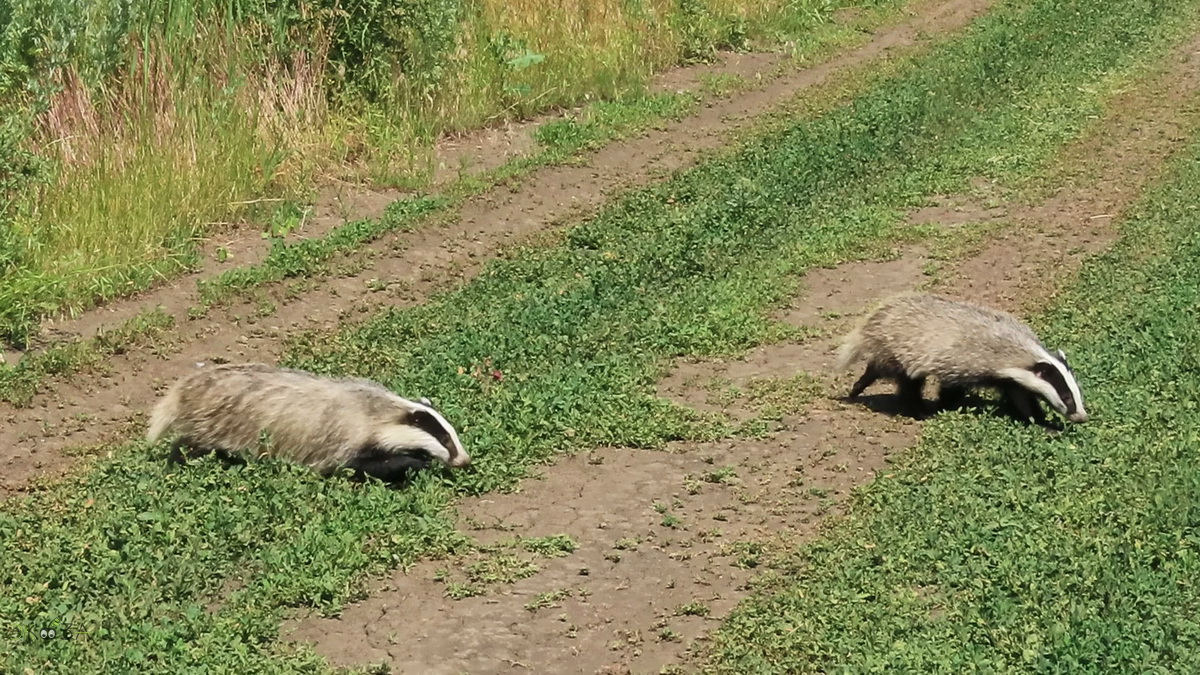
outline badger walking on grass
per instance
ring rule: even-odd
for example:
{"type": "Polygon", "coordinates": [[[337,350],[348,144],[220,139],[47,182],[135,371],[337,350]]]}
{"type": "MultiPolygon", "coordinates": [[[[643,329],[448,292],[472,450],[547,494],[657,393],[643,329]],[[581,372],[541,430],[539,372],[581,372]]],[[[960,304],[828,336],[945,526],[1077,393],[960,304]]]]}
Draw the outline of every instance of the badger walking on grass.
{"type": "Polygon", "coordinates": [[[847,398],[854,399],[878,379],[896,380],[900,397],[913,413],[920,416],[924,407],[922,392],[926,378],[932,376],[939,382],[939,404],[948,408],[958,404],[969,387],[999,388],[1007,401],[1021,419],[1045,423],[1045,416],[1036,398],[1041,398],[1071,422],[1082,423],[1088,419],[1080,389],[1063,351],[1050,352],[1027,325],[1007,313],[929,293],[907,292],[890,297],[878,305],[846,336],[838,354],[836,369],[844,371],[859,359],[867,362],[865,371],[852,387],[847,398]]]}
{"type": "Polygon", "coordinates": [[[171,447],[170,462],[184,463],[186,447],[194,453],[216,452],[233,460],[232,452],[256,447],[264,431],[268,436],[271,455],[306,465],[326,476],[341,468],[350,468],[358,481],[368,475],[393,483],[434,460],[450,467],[464,467],[471,462],[453,427],[423,397],[420,402],[403,399],[376,382],[364,379],[322,377],[303,371],[254,363],[209,366],[185,376],[172,387],[151,412],[147,440],[154,443],[171,431],[177,437],[171,447]]]}

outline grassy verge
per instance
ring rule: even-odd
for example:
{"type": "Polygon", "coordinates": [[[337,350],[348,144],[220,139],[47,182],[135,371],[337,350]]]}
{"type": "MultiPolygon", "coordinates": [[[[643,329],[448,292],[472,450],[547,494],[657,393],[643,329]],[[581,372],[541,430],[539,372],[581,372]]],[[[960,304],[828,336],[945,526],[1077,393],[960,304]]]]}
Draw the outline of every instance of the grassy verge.
{"type": "MultiPolygon", "coordinates": [[[[533,134],[538,150],[529,156],[511,160],[491,171],[457,180],[443,194],[399,201],[380,219],[351,222],[320,238],[289,243],[277,239],[268,258],[261,263],[230,270],[216,278],[199,282],[201,302],[198,312],[227,301],[252,288],[280,280],[324,273],[326,261],[338,254],[347,253],[389,232],[415,230],[428,216],[445,217],[462,202],[500,184],[511,183],[538,168],[569,163],[584,153],[645,129],[654,124],[690,114],[704,97],[725,97],[746,84],[719,79],[702,81],[701,91],[638,95],[587,104],[579,113],[541,125],[533,134]]],[[[898,18],[905,3],[898,0],[879,0],[859,9],[868,10],[854,21],[838,24],[827,23],[811,28],[793,48],[792,55],[801,61],[825,58],[839,50],[867,40],[868,32],[898,18]]]]}
{"type": "Polygon", "coordinates": [[[671,357],[733,352],[784,334],[765,314],[790,293],[799,272],[875,252],[895,235],[902,211],[930,192],[959,189],[978,173],[1031,171],[1104,103],[1097,79],[1162,53],[1197,2],[1153,5],[1099,1],[1016,0],[1001,5],[969,31],[829,114],[752,140],[738,150],[627,197],[567,234],[559,247],[516,251],[470,283],[423,306],[387,313],[336,335],[303,335],[292,344],[288,362],[319,371],[370,375],[409,395],[430,394],[459,426],[477,461],[473,469],[455,474],[426,473],[403,492],[318,479],[304,470],[269,461],[229,470],[207,461],[174,473],[162,463],[162,450],[133,443],[60,484],[0,508],[0,624],[4,631],[66,619],[89,634],[75,641],[10,641],[0,646],[6,669],[45,668],[162,672],[199,668],[248,672],[313,672],[321,663],[308,649],[278,643],[278,624],[285,607],[310,605],[328,611],[361,594],[364,574],[462,549],[466,539],[454,528],[446,508],[456,496],[508,488],[531,465],[560,452],[603,444],[655,447],[672,438],[708,438],[729,431],[722,420],[706,419],[653,396],[653,381],[671,357]],[[1002,150],[1009,159],[999,170],[989,161],[1002,150]],[[205,609],[213,596],[224,598],[218,610],[205,609]]]}
{"type": "Polygon", "coordinates": [[[853,513],[827,537],[782,561],[777,580],[735,611],[717,635],[711,672],[801,673],[806,672],[1194,672],[1200,669],[1200,592],[1193,583],[1200,571],[1200,460],[1200,376],[1194,357],[1200,347],[1200,328],[1194,319],[1200,300],[1200,143],[1194,143],[1165,183],[1147,195],[1120,227],[1123,238],[1112,250],[1088,263],[1076,285],[1037,321],[1052,342],[1065,346],[1082,378],[1093,418],[1088,424],[1057,436],[1015,426],[987,415],[947,414],[926,426],[921,444],[901,464],[858,494],[853,513]]]}
{"type": "MultiPolygon", "coordinates": [[[[598,99],[609,100],[641,92],[651,75],[673,65],[706,58],[716,50],[798,40],[803,46],[846,0],[702,0],[680,3],[671,0],[571,2],[547,6],[534,2],[431,0],[345,5],[336,0],[246,4],[226,1],[151,2],[131,10],[112,0],[77,5],[14,0],[0,20],[0,142],[0,339],[22,347],[42,317],[134,293],[195,264],[195,241],[257,212],[248,206],[263,196],[301,198],[326,176],[383,186],[422,187],[433,173],[434,145],[439,136],[598,99]]],[[[869,0],[868,6],[901,4],[903,0],[869,0]]]]}
{"type": "Polygon", "coordinates": [[[349,253],[389,232],[414,230],[430,216],[445,218],[465,200],[507,181],[512,181],[537,168],[568,162],[582,153],[666,119],[677,119],[693,110],[698,99],[692,93],[635,96],[630,99],[592,103],[580,114],[544,124],[534,133],[539,150],[531,156],[516,159],[481,175],[457,180],[442,194],[399,200],[390,204],[383,216],[377,219],[362,219],[337,227],[326,236],[291,242],[276,238],[266,259],[261,263],[231,269],[210,280],[199,280],[200,311],[224,303],[252,288],[286,279],[318,275],[326,272],[329,260],[339,254],[349,253]]]}
{"type": "MultiPolygon", "coordinates": [[[[663,121],[688,114],[706,97],[724,97],[748,85],[744,82],[719,78],[703,81],[700,92],[641,94],[614,100],[589,103],[578,113],[542,125],[535,133],[538,151],[530,156],[512,160],[486,173],[459,178],[442,193],[398,200],[379,219],[364,219],[344,224],[324,236],[290,243],[277,236],[272,238],[272,248],[263,262],[230,269],[213,279],[198,281],[201,302],[188,310],[189,317],[202,316],[210,309],[242,297],[261,286],[288,279],[319,277],[329,272],[330,262],[390,232],[410,231],[453,216],[455,208],[469,198],[502,184],[512,185],[537,168],[573,162],[584,153],[663,121]]],[[[92,339],[54,345],[14,366],[0,365],[0,400],[23,406],[30,403],[45,377],[68,374],[95,365],[107,353],[102,342],[92,339]]],[[[883,2],[849,22],[822,25],[812,30],[792,52],[800,60],[820,59],[869,39],[870,31],[898,19],[903,2],[883,2]]],[[[846,83],[837,95],[847,99],[855,89],[865,89],[867,78],[859,76],[846,83]]],[[[807,95],[794,114],[816,115],[814,104],[822,98],[807,95]]],[[[153,281],[153,275],[127,289],[141,288],[153,281]]],[[[870,70],[874,77],[882,77],[884,69],[870,70]]]]}

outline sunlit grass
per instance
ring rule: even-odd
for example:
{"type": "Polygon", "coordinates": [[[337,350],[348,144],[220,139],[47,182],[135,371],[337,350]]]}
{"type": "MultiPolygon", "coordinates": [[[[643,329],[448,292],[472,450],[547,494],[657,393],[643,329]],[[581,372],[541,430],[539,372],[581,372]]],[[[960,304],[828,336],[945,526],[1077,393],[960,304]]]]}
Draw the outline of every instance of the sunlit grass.
{"type": "MultiPolygon", "coordinates": [[[[195,264],[195,241],[235,222],[263,215],[243,208],[265,196],[299,198],[326,179],[368,183],[382,187],[420,188],[432,177],[433,146],[437,138],[545,110],[640,94],[652,73],[721,48],[745,48],[757,38],[772,44],[793,35],[812,34],[843,1],[648,0],[551,3],[486,1],[464,5],[420,0],[404,5],[412,23],[397,29],[390,14],[359,7],[343,12],[321,2],[266,10],[224,2],[146,2],[127,12],[111,1],[49,15],[81,29],[70,40],[75,49],[65,66],[29,78],[58,88],[45,99],[26,144],[51,164],[42,181],[20,187],[11,208],[0,208],[0,241],[17,254],[12,269],[0,269],[0,338],[21,346],[42,316],[133,293],[195,264]]],[[[49,31],[31,7],[19,2],[12,26],[33,36],[49,31]]],[[[896,0],[871,0],[869,4],[894,5],[896,0]]]]}
{"type": "MultiPolygon", "coordinates": [[[[785,335],[767,316],[793,292],[798,275],[811,267],[873,254],[896,234],[903,210],[934,191],[964,186],[999,149],[1020,160],[1010,165],[1036,171],[1048,138],[1062,144],[1100,95],[1086,86],[1099,76],[1161,53],[1166,30],[1191,4],[1163,17],[1140,7],[1092,0],[1070,7],[1048,0],[1004,4],[969,33],[910,63],[842,107],[750,140],[746,146],[627,197],[567,233],[557,247],[523,249],[489,265],[478,278],[421,306],[391,311],[332,334],[305,334],[290,344],[286,363],[320,371],[369,375],[410,396],[428,395],[456,424],[475,461],[472,469],[448,474],[428,472],[402,492],[321,477],[281,462],[258,461],[228,470],[212,460],[168,468],[162,451],[133,441],[66,481],[0,507],[0,630],[64,619],[91,633],[85,641],[0,642],[6,670],[49,668],[175,673],[188,668],[245,672],[311,672],[322,667],[310,650],[280,644],[277,626],[289,606],[335,609],[361,593],[363,576],[427,557],[460,552],[465,542],[446,512],[456,497],[509,487],[532,466],[565,451],[607,445],[658,447],[670,439],[706,439],[732,431],[723,420],[704,417],[655,397],[653,384],[663,364],[680,355],[730,354],[785,335]],[[1071,104],[1051,134],[1015,92],[1037,99],[1056,93],[1071,104]],[[1023,39],[1031,26],[1057,26],[1038,42],[1023,39]]],[[[989,478],[1038,469],[1039,446],[1017,439],[984,446],[1005,454],[989,478]]],[[[1165,330],[1115,342],[1140,351],[1174,338],[1165,330]]],[[[1093,375],[1106,346],[1079,367],[1101,392],[1105,381],[1093,375]]],[[[1163,363],[1163,376],[1184,376],[1185,362],[1163,363]]],[[[1098,417],[1116,403],[1102,393],[1093,399],[1098,417]]],[[[772,632],[762,642],[783,650],[789,644],[772,632]]],[[[1095,326],[1089,314],[1066,323],[1095,326]]],[[[1151,306],[1180,311],[1187,302],[1151,306]]],[[[1064,465],[1057,475],[1068,477],[1079,468],[1064,465]]]]}
{"type": "Polygon", "coordinates": [[[1200,343],[1194,311],[1200,302],[1200,145],[1194,142],[1163,185],[1147,195],[1121,227],[1123,238],[1112,250],[1087,263],[1077,283],[1039,321],[1048,339],[1066,348],[1083,384],[1092,418],[1060,435],[1007,423],[1001,418],[954,413],[930,422],[912,455],[859,493],[851,516],[827,536],[780,562],[775,582],[741,605],[718,631],[709,670],[720,673],[897,672],[1193,672],[1200,668],[1200,595],[1193,581],[1200,572],[1200,501],[1200,374],[1192,357],[1200,343]]]}

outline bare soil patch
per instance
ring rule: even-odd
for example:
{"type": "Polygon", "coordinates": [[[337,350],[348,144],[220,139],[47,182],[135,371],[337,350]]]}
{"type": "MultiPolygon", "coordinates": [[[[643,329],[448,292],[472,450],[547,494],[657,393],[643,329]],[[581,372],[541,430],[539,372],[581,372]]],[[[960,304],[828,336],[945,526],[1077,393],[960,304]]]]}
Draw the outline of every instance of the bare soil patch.
{"type": "MultiPolygon", "coordinates": [[[[864,397],[865,406],[838,402],[848,379],[829,375],[836,341],[851,322],[881,296],[925,284],[923,251],[913,248],[894,260],[856,263],[811,272],[805,279],[806,292],[782,314],[788,321],[817,329],[817,338],[757,348],[735,361],[682,363],[660,384],[660,392],[685,404],[712,410],[738,408],[746,401],[713,401],[717,388],[808,372],[822,379],[827,395],[783,416],[764,439],[673,445],[665,452],[606,449],[561,458],[540,477],[523,481],[517,493],[464,501],[460,512],[484,543],[515,536],[570,535],[580,546],[566,557],[536,561],[542,570],[514,583],[494,586],[486,595],[454,601],[446,597],[446,584],[435,579],[446,562],[429,562],[395,575],[337,618],[299,617],[284,628],[290,639],[310,641],[335,664],[389,663],[401,672],[524,672],[634,673],[687,665],[689,653],[738,601],[771,545],[790,546],[817,533],[825,517],[842,509],[849,491],[886,469],[889,456],[912,445],[921,423],[888,414],[888,393],[864,397]]],[[[1016,223],[974,255],[952,265],[936,285],[941,292],[1022,312],[1053,295],[1055,287],[1076,271],[1085,253],[1098,251],[1113,240],[1112,219],[1133,201],[1200,120],[1193,104],[1199,81],[1190,63],[1200,40],[1181,49],[1175,66],[1159,81],[1119,99],[1093,132],[1068,149],[1062,164],[1080,169],[1062,189],[1037,205],[1006,204],[989,210],[957,197],[958,205],[916,214],[916,221],[946,224],[996,218],[1016,223]]]]}
{"type": "Polygon", "coordinates": [[[863,411],[844,413],[814,408],[810,424],[781,432],[769,440],[675,447],[666,452],[605,449],[566,458],[552,466],[550,477],[526,481],[521,493],[481,499],[463,508],[464,515],[485,524],[497,523],[524,536],[547,536],[568,532],[579,544],[569,556],[544,561],[540,573],[482,596],[452,602],[444,597],[445,584],[432,580],[443,563],[423,563],[407,573],[397,573],[368,600],[347,609],[339,619],[310,619],[299,623],[288,638],[309,640],[336,665],[388,662],[398,672],[492,673],[516,668],[533,672],[657,672],[683,655],[687,645],[733,607],[762,555],[754,543],[783,533],[790,540],[812,533],[814,524],[853,484],[866,480],[884,466],[883,457],[911,442],[911,424],[893,421],[882,429],[863,411]],[[858,440],[854,420],[871,428],[868,439],[858,440]],[[551,594],[546,607],[529,608],[542,594],[551,594]]]}
{"type": "Polygon", "coordinates": [[[929,224],[951,228],[960,227],[967,224],[995,221],[1004,218],[1007,210],[1001,206],[984,206],[975,199],[964,195],[938,195],[932,199],[932,204],[909,213],[907,221],[910,225],[925,225],[929,224]]]}
{"type": "MultiPolygon", "coordinates": [[[[538,170],[514,190],[496,189],[469,201],[444,225],[389,237],[338,263],[344,273],[319,280],[304,280],[267,289],[259,297],[201,319],[188,319],[185,311],[197,301],[194,282],[210,269],[136,298],[114,304],[99,312],[55,326],[62,334],[79,335],[159,305],[176,318],[177,327],[154,354],[136,350],[111,358],[101,372],[78,374],[50,383],[27,410],[0,403],[0,458],[5,470],[0,495],[22,490],[36,476],[53,476],[72,465],[63,448],[91,445],[129,434],[163,387],[199,363],[216,359],[276,361],[286,334],[303,329],[330,330],[385,305],[413,305],[438,290],[470,278],[504,247],[549,231],[581,213],[597,208],[615,192],[647,184],[662,174],[693,164],[702,152],[719,147],[730,134],[746,127],[751,119],[844,71],[867,64],[888,50],[916,44],[923,36],[959,28],[988,7],[987,0],[930,1],[910,20],[879,33],[869,43],[810,68],[788,71],[751,89],[703,108],[697,115],[648,132],[637,138],[610,144],[577,165],[538,170]]],[[[330,216],[355,219],[382,209],[389,199],[361,196],[362,210],[330,216]]],[[[764,58],[729,58],[735,72],[746,74],[775,61],[774,55],[764,58]]],[[[243,262],[255,255],[249,244],[233,255],[243,262]]],[[[663,80],[678,85],[684,75],[668,74],[663,80]]]]}

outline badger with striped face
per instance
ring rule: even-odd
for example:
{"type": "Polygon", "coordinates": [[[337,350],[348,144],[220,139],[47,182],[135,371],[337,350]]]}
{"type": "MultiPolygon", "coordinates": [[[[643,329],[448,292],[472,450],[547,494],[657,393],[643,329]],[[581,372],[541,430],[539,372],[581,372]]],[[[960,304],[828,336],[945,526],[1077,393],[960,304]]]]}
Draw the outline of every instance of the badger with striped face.
{"type": "Polygon", "coordinates": [[[452,425],[424,398],[414,401],[400,397],[374,381],[361,378],[336,378],[319,376],[304,371],[253,363],[207,366],[178,380],[151,412],[147,440],[153,444],[171,432],[175,437],[170,456],[171,461],[183,463],[186,449],[193,452],[218,452],[224,456],[258,447],[264,431],[271,442],[266,446],[268,454],[303,464],[326,476],[341,468],[349,468],[359,480],[369,475],[393,483],[434,462],[453,468],[469,466],[471,460],[452,425]]]}
{"type": "Polygon", "coordinates": [[[1045,416],[1037,400],[1041,399],[1073,423],[1082,423],[1088,420],[1080,386],[1062,350],[1050,351],[1027,325],[1008,313],[930,293],[905,292],[891,297],[878,304],[845,338],[839,351],[836,368],[843,371],[858,361],[866,361],[866,369],[852,387],[847,398],[854,399],[879,379],[896,380],[899,394],[911,410],[919,416],[923,410],[922,390],[927,377],[935,377],[939,383],[939,400],[943,407],[955,406],[969,387],[998,387],[1020,418],[1044,424],[1045,416]]]}

